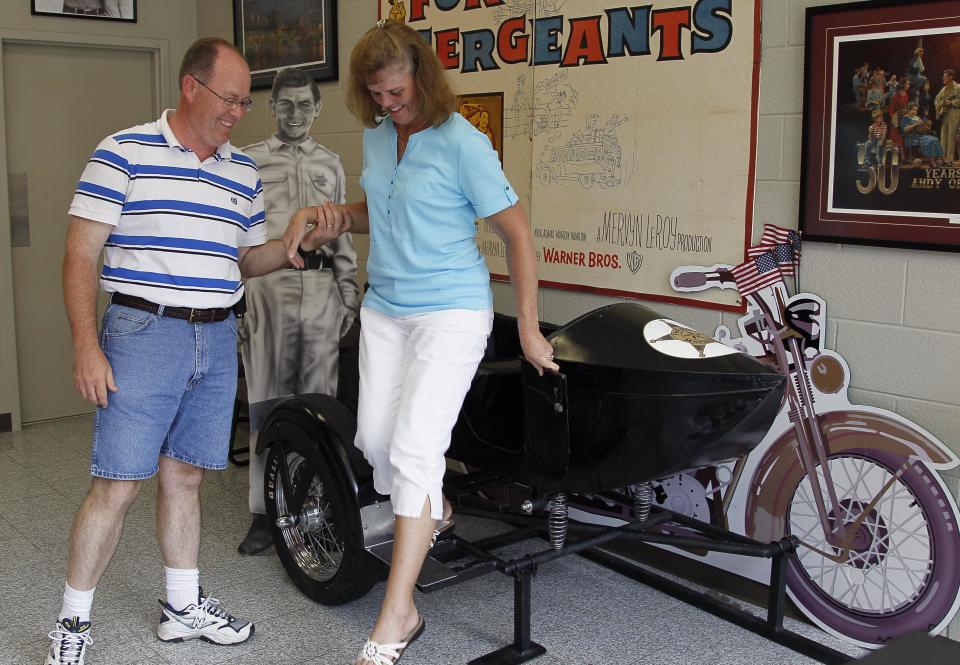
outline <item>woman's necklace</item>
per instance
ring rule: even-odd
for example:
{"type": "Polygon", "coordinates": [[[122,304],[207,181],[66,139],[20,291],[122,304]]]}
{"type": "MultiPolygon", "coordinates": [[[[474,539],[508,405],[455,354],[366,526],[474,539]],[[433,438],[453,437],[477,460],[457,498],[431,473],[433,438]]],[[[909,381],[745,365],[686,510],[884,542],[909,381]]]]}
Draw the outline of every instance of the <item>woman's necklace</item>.
{"type": "Polygon", "coordinates": [[[398,158],[402,155],[405,150],[409,138],[412,134],[422,130],[428,126],[428,122],[425,120],[421,120],[416,123],[412,123],[405,127],[397,126],[395,128],[397,132],[397,142],[398,158]]]}
{"type": "Polygon", "coordinates": [[[397,142],[402,141],[405,143],[410,140],[410,135],[415,134],[427,126],[427,120],[422,120],[415,124],[412,123],[406,127],[397,127],[397,142]]]}

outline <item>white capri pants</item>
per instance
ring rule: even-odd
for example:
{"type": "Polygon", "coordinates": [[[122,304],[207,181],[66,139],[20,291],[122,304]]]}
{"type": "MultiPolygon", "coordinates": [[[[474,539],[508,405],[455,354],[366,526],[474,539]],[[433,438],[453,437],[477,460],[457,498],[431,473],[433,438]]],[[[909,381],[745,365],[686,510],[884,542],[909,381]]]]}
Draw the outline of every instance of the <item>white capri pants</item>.
{"type": "Polygon", "coordinates": [[[395,516],[417,518],[422,514],[425,497],[430,499],[430,516],[436,520],[442,519],[442,483],[446,465],[444,458],[459,411],[485,350],[493,319],[492,310],[443,310],[397,318],[386,315],[367,307],[362,307],[359,358],[359,394],[356,444],[374,469],[374,487],[379,494],[390,495],[395,516]]]}

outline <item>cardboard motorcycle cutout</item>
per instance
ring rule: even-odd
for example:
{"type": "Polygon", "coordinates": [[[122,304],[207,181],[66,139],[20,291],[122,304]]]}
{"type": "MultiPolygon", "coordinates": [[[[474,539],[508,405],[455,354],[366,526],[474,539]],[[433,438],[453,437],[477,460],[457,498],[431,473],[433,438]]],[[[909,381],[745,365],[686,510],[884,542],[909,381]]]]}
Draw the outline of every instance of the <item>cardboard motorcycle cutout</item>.
{"type": "MultiPolygon", "coordinates": [[[[849,401],[850,368],[839,354],[824,347],[827,304],[817,294],[799,293],[790,296],[783,276],[795,274],[799,255],[799,238],[796,233],[767,224],[762,245],[748,250],[749,259],[739,266],[681,266],[671,274],[671,284],[680,291],[738,287],[747,304],[747,313],[738,320],[738,336],[722,325],[714,336],[725,344],[775,366],[789,378],[785,400],[770,429],[756,448],[736,461],[677,475],[655,484],[656,503],[765,542],[791,534],[800,540],[796,558],[788,564],[787,591],[799,608],[816,624],[839,638],[870,649],[920,629],[936,635],[948,625],[960,606],[960,538],[956,503],[937,472],[957,467],[960,459],[932,434],[894,412],[849,401]]],[[[681,554],[765,583],[770,573],[762,564],[722,554],[675,550],[681,554]]]]}

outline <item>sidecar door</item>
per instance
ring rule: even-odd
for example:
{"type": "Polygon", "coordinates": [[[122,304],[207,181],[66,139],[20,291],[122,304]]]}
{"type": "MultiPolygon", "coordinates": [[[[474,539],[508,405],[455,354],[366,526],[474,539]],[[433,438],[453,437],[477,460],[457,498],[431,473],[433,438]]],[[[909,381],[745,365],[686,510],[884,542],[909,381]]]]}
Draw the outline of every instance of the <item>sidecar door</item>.
{"type": "Polygon", "coordinates": [[[570,436],[567,379],[565,374],[546,371],[540,377],[529,363],[523,363],[524,437],[524,451],[528,468],[549,481],[560,481],[567,473],[570,457],[570,436]]]}

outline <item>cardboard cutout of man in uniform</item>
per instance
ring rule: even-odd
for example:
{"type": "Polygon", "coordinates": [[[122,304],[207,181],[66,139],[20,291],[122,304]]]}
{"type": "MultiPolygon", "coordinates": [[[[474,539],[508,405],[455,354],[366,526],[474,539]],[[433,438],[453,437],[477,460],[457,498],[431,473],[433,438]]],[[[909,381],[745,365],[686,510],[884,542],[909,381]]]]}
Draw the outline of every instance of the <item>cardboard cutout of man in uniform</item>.
{"type": "MultiPolygon", "coordinates": [[[[250,404],[290,394],[317,393],[336,395],[339,340],[350,328],[359,311],[360,295],[356,280],[357,260],[350,234],[344,234],[305,259],[307,266],[304,270],[282,270],[244,282],[248,309],[239,333],[250,404]]],[[[268,239],[281,238],[292,215],[299,208],[331,202],[341,204],[345,202],[345,177],[339,157],[312,139],[308,133],[322,106],[320,91],[314,80],[301,70],[286,68],[277,73],[268,105],[277,122],[277,133],[264,141],[248,146],[242,150],[257,162],[263,183],[268,239]]],[[[250,432],[249,505],[253,518],[250,530],[237,550],[248,555],[264,552],[273,542],[266,518],[263,484],[265,456],[255,454],[257,432],[250,432]]]]}

